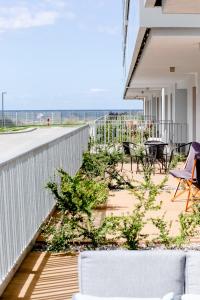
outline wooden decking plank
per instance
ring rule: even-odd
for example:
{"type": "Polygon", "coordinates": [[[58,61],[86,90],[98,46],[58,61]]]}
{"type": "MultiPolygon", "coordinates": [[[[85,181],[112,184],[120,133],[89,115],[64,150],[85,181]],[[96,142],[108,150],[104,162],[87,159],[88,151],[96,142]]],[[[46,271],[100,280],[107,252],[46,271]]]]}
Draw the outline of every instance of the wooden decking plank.
{"type": "Polygon", "coordinates": [[[15,276],[11,282],[8,286],[1,298],[3,300],[23,299],[48,300],[60,300],[64,299],[67,300],[71,299],[73,293],[78,292],[78,278],[77,257],[75,256],[59,255],[47,253],[37,252],[31,252],[24,261],[15,276]]]}

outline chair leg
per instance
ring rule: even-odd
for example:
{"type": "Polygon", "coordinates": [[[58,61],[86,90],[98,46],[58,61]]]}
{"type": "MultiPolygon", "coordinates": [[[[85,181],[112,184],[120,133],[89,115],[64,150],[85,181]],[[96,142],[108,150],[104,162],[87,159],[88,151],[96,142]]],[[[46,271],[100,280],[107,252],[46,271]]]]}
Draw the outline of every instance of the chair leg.
{"type": "Polygon", "coordinates": [[[177,192],[178,192],[180,184],[181,184],[181,179],[180,179],[175,192],[173,197],[172,200],[173,202],[175,200],[177,192]]]}
{"type": "Polygon", "coordinates": [[[189,188],[187,200],[186,205],[185,212],[187,212],[188,211],[189,203],[191,199],[190,200],[191,196],[190,198],[191,194],[191,188],[189,188]]]}
{"type": "Polygon", "coordinates": [[[132,166],[133,164],[133,159],[131,155],[131,172],[133,172],[132,166]]]}
{"type": "Polygon", "coordinates": [[[136,158],[136,175],[139,171],[139,160],[140,159],[136,158]]]}

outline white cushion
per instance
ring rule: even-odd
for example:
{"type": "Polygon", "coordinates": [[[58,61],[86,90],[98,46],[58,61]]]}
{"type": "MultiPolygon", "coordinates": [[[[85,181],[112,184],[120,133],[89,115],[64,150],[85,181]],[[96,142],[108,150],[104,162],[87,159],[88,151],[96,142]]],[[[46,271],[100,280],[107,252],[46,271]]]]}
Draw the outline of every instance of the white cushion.
{"type": "MultiPolygon", "coordinates": [[[[199,251],[189,251],[191,252],[187,253],[186,263],[185,272],[185,295],[198,295],[200,294],[200,256],[199,251]]],[[[199,296],[199,300],[200,300],[200,296],[199,296]]]]}
{"type": "Polygon", "coordinates": [[[184,300],[200,300],[200,295],[184,294],[186,295],[183,295],[181,299],[184,300]]]}
{"type": "MultiPolygon", "coordinates": [[[[80,294],[75,294],[72,299],[73,300],[173,300],[174,296],[173,292],[166,295],[162,298],[134,298],[130,297],[132,298],[123,297],[125,298],[119,297],[121,298],[115,297],[99,297],[87,295],[85,295],[78,293],[80,294]]],[[[196,298],[194,299],[196,300],[196,298]]],[[[185,298],[184,300],[186,300],[185,298]]],[[[189,300],[188,298],[187,300],[189,300]]]]}

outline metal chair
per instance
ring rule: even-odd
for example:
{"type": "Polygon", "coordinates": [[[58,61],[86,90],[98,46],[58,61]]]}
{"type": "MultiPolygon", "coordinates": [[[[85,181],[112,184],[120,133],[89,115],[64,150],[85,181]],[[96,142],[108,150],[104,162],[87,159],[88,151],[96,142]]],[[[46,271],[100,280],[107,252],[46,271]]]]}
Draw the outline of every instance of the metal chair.
{"type": "Polygon", "coordinates": [[[188,211],[189,203],[193,195],[192,192],[192,185],[196,182],[196,166],[197,162],[196,155],[200,155],[200,143],[196,142],[192,142],[190,148],[188,156],[186,161],[185,168],[182,170],[174,170],[170,171],[170,174],[179,180],[179,182],[172,200],[173,201],[178,197],[183,194],[187,192],[187,198],[185,211],[188,211]],[[178,193],[179,188],[181,183],[183,183],[185,188],[181,191],[178,193]]]}
{"type": "MultiPolygon", "coordinates": [[[[133,154],[135,147],[136,149],[136,144],[132,142],[124,141],[126,142],[122,142],[122,146],[125,157],[126,156],[130,157],[131,163],[131,172],[133,172],[133,159],[135,158],[137,164],[137,168],[136,173],[139,169],[139,163],[137,157],[133,154]]],[[[124,158],[122,161],[121,170],[122,172],[124,162],[124,158]]]]}
{"type": "Polygon", "coordinates": [[[168,164],[167,164],[169,160],[168,157],[169,156],[166,150],[166,148],[168,145],[168,144],[161,141],[155,140],[150,140],[146,142],[145,141],[145,145],[147,150],[147,158],[150,164],[154,166],[154,171],[155,169],[155,164],[158,164],[160,169],[160,174],[162,169],[164,169],[166,173],[168,166],[168,164]]]}

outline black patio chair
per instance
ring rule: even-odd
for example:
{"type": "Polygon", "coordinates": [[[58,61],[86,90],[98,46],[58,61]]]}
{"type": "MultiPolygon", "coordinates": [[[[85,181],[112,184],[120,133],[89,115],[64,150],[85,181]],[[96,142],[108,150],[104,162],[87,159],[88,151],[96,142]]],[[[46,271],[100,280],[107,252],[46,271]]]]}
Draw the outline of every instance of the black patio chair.
{"type": "MultiPolygon", "coordinates": [[[[185,144],[185,146],[191,144],[189,152],[184,169],[182,170],[174,170],[170,171],[170,174],[176,178],[177,178],[179,182],[173,197],[172,200],[173,201],[178,197],[183,194],[187,192],[187,198],[185,211],[188,211],[189,203],[191,199],[191,197],[193,197],[192,189],[192,185],[196,183],[197,184],[200,182],[199,177],[197,181],[197,173],[196,169],[198,165],[199,167],[199,161],[197,165],[197,160],[200,156],[200,143],[196,142],[191,142],[193,143],[185,144]],[[179,188],[181,183],[185,184],[184,185],[184,189],[178,193],[179,188]]],[[[200,172],[198,168],[198,175],[199,173],[200,172]]]]}
{"type": "Polygon", "coordinates": [[[166,174],[168,167],[168,163],[170,159],[170,155],[168,154],[167,149],[168,144],[160,141],[155,140],[151,140],[146,142],[145,143],[145,144],[147,152],[147,163],[148,163],[153,166],[154,166],[154,172],[155,170],[155,165],[158,164],[160,169],[160,174],[162,169],[163,170],[164,170],[166,174]]]}
{"type": "Polygon", "coordinates": [[[122,160],[121,171],[122,171],[124,163],[124,159],[125,157],[129,157],[131,162],[131,172],[133,172],[133,162],[135,159],[137,166],[136,173],[138,172],[139,168],[139,162],[138,158],[134,153],[135,148],[136,150],[136,144],[132,142],[131,142],[126,141],[122,142],[122,147],[124,155],[124,156],[122,160]]]}

